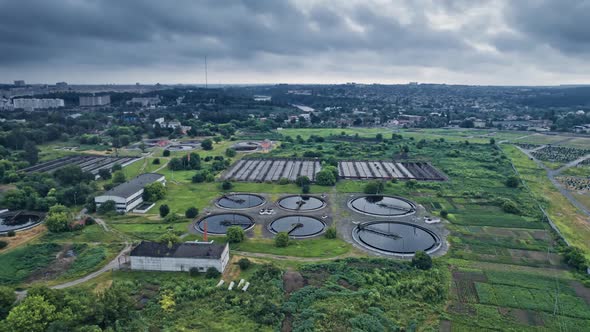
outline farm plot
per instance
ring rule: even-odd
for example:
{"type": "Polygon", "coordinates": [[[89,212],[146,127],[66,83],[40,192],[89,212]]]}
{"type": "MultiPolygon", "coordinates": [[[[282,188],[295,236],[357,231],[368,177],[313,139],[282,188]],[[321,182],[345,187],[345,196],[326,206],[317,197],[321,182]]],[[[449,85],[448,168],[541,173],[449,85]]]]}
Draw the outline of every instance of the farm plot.
{"type": "Polygon", "coordinates": [[[564,177],[559,177],[557,178],[560,182],[564,184],[567,189],[579,191],[586,192],[590,191],[590,178],[586,178],[569,176],[562,176],[564,177]]]}
{"type": "Polygon", "coordinates": [[[53,172],[63,167],[71,165],[77,165],[85,172],[89,172],[96,175],[100,169],[109,169],[116,164],[120,164],[123,168],[140,159],[136,157],[116,157],[94,156],[87,155],[85,156],[80,155],[78,156],[69,156],[42,163],[23,169],[23,171],[27,173],[40,172],[53,172]]]}
{"type": "Polygon", "coordinates": [[[535,151],[531,153],[534,157],[540,160],[545,161],[565,163],[575,160],[588,154],[590,154],[590,150],[558,146],[548,146],[541,149],[535,151]]]}

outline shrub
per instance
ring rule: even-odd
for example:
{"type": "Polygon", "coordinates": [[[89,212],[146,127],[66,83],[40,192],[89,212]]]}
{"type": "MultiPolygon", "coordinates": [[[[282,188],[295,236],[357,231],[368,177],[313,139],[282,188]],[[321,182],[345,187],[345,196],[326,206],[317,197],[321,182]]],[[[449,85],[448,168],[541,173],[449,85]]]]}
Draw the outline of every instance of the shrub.
{"type": "Polygon", "coordinates": [[[194,218],[198,215],[199,211],[196,207],[189,207],[185,212],[185,214],[186,218],[190,218],[190,219],[194,218]]]}
{"type": "Polygon", "coordinates": [[[221,186],[222,190],[231,190],[233,186],[233,184],[232,183],[228,181],[224,181],[221,186]]]}
{"type": "Polygon", "coordinates": [[[337,231],[335,227],[333,226],[329,227],[328,227],[326,231],[325,236],[328,239],[335,239],[337,236],[337,231]]]}
{"type": "Polygon", "coordinates": [[[566,247],[563,252],[565,262],[571,267],[580,271],[584,271],[588,268],[588,264],[585,257],[583,252],[580,248],[574,247],[566,247]]]}
{"type": "Polygon", "coordinates": [[[112,200],[108,200],[100,205],[97,209],[97,213],[102,215],[114,213],[116,212],[116,202],[112,200]]]}
{"type": "Polygon", "coordinates": [[[159,207],[159,213],[161,217],[165,217],[169,214],[170,210],[169,206],[165,204],[164,204],[159,207]]]}
{"type": "Polygon", "coordinates": [[[426,253],[423,251],[417,251],[412,259],[411,265],[415,267],[422,270],[427,270],[431,268],[432,266],[432,260],[430,256],[426,253]]]}
{"type": "Polygon", "coordinates": [[[311,181],[307,176],[298,176],[295,181],[295,184],[300,187],[303,187],[304,185],[308,185],[312,182],[311,181]]]}
{"type": "Polygon", "coordinates": [[[378,194],[384,191],[384,185],[382,181],[371,181],[365,185],[364,192],[364,193],[369,194],[378,194]]]}
{"type": "Polygon", "coordinates": [[[155,202],[165,197],[166,193],[166,187],[160,182],[155,182],[145,186],[144,189],[142,196],[143,196],[143,200],[147,202],[155,202]]]}
{"type": "Polygon", "coordinates": [[[247,270],[251,265],[251,261],[249,259],[245,258],[241,258],[238,262],[238,264],[241,270],[247,270]]]}
{"type": "Polygon", "coordinates": [[[122,170],[122,165],[118,163],[117,163],[113,165],[111,169],[112,172],[114,172],[122,170]]]}
{"type": "Polygon", "coordinates": [[[310,190],[310,186],[307,184],[306,184],[302,186],[302,193],[305,194],[309,194],[310,190]]]}
{"type": "Polygon", "coordinates": [[[290,181],[286,178],[280,178],[278,182],[279,185],[286,185],[290,183],[290,181]]]}
{"type": "Polygon", "coordinates": [[[184,220],[183,218],[175,213],[171,213],[164,217],[164,222],[167,223],[174,223],[183,222],[184,220]]]}
{"type": "Polygon", "coordinates": [[[289,237],[287,233],[288,232],[280,232],[276,235],[275,240],[275,246],[278,247],[287,247],[289,243],[289,237]]]}
{"type": "Polygon", "coordinates": [[[441,210],[440,212],[440,216],[444,218],[447,218],[448,216],[448,211],[444,210],[441,210]]]}
{"type": "Polygon", "coordinates": [[[201,142],[201,147],[205,150],[212,150],[213,148],[213,141],[210,139],[205,139],[205,140],[201,142]]]}
{"type": "Polygon", "coordinates": [[[520,212],[516,203],[511,200],[507,199],[506,199],[502,201],[501,206],[502,210],[505,212],[513,214],[517,214],[520,212]]]}
{"type": "Polygon", "coordinates": [[[409,180],[405,183],[406,188],[412,189],[416,187],[417,183],[417,181],[413,179],[409,180]]]}
{"type": "Polygon", "coordinates": [[[198,268],[194,267],[193,267],[189,269],[189,275],[193,277],[199,276],[199,272],[198,268]]]}
{"type": "Polygon", "coordinates": [[[519,186],[520,182],[518,178],[519,177],[514,176],[510,176],[506,181],[506,186],[510,188],[516,188],[519,186]]]}
{"type": "Polygon", "coordinates": [[[13,230],[11,230],[7,232],[7,236],[10,237],[14,237],[16,234],[17,233],[13,230]]]}
{"type": "Polygon", "coordinates": [[[318,185],[327,186],[331,186],[335,185],[336,181],[336,179],[334,175],[331,171],[326,169],[322,169],[321,171],[316,174],[316,181],[318,185]]]}
{"type": "Polygon", "coordinates": [[[171,153],[169,150],[164,150],[162,154],[164,157],[169,157],[171,153]]]}
{"type": "Polygon", "coordinates": [[[242,227],[238,226],[231,226],[227,228],[226,234],[226,238],[229,243],[239,243],[243,241],[245,237],[245,233],[242,227]]]}
{"type": "Polygon", "coordinates": [[[3,249],[8,246],[8,242],[4,241],[0,241],[0,249],[3,249]]]}
{"type": "Polygon", "coordinates": [[[152,162],[152,164],[157,165],[159,165],[161,163],[159,158],[155,158],[152,162]]]}
{"type": "Polygon", "coordinates": [[[207,176],[209,173],[205,171],[200,171],[193,175],[192,179],[191,179],[193,183],[201,183],[207,180],[207,176]]]}
{"type": "Polygon", "coordinates": [[[232,148],[228,148],[227,150],[226,148],[225,155],[230,158],[237,156],[236,155],[236,150],[232,148]]]}
{"type": "Polygon", "coordinates": [[[206,277],[207,278],[212,279],[220,277],[221,273],[215,268],[213,267],[209,267],[206,271],[205,275],[206,277]]]}

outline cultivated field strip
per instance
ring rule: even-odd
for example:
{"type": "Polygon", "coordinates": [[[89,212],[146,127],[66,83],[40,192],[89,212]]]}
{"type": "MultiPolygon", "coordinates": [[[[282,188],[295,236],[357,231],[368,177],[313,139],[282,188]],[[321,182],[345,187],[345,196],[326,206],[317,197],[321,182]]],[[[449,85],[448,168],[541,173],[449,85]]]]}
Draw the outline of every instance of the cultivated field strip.
{"type": "Polygon", "coordinates": [[[69,165],[77,165],[85,172],[89,172],[96,175],[100,169],[110,169],[114,164],[119,164],[124,167],[138,160],[138,157],[119,157],[93,156],[87,155],[85,156],[73,156],[63,157],[58,159],[43,163],[23,169],[23,171],[27,173],[40,172],[53,172],[56,170],[69,165]]]}
{"type": "MultiPolygon", "coordinates": [[[[260,182],[277,181],[282,178],[293,181],[300,176],[307,176],[310,180],[315,181],[316,174],[321,170],[321,164],[318,160],[286,159],[242,159],[234,164],[221,178],[225,180],[260,182]]],[[[338,166],[339,177],[346,179],[408,179],[442,181],[448,179],[442,173],[430,164],[425,162],[368,161],[339,161],[338,166]]]]}

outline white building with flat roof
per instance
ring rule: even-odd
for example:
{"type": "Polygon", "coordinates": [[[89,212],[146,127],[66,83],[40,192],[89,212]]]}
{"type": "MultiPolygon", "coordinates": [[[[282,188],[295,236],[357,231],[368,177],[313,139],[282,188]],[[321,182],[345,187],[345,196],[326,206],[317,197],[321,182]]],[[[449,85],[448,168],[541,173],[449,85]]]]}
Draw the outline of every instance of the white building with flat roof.
{"type": "Polygon", "coordinates": [[[13,101],[13,107],[16,109],[34,110],[35,109],[50,109],[57,108],[66,106],[63,99],[59,99],[55,98],[56,99],[46,98],[42,99],[34,98],[14,98],[13,101]]]}
{"type": "Polygon", "coordinates": [[[165,185],[165,176],[157,173],[145,173],[117,186],[101,195],[95,197],[95,203],[97,208],[107,201],[114,201],[116,204],[116,208],[117,212],[125,213],[135,208],[143,202],[142,194],[145,186],[156,182],[160,182],[165,185]]]}
{"type": "Polygon", "coordinates": [[[229,244],[217,244],[210,242],[188,242],[175,244],[170,247],[166,244],[155,242],[143,241],[130,252],[130,264],[132,270],[157,271],[189,272],[192,268],[200,272],[205,272],[212,267],[223,273],[229,261],[229,244]]]}

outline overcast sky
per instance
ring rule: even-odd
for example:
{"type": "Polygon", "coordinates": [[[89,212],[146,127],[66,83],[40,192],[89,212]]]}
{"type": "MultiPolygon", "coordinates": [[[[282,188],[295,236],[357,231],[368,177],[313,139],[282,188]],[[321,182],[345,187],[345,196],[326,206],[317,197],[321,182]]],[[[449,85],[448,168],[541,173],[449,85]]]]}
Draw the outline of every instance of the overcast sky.
{"type": "Polygon", "coordinates": [[[205,56],[208,60],[209,83],[332,83],[353,82],[406,83],[410,81],[463,84],[541,85],[590,83],[590,1],[584,0],[497,0],[417,0],[413,1],[361,0],[291,0],[0,0],[0,83],[24,78],[29,83],[66,81],[72,83],[203,83],[205,56]]]}

